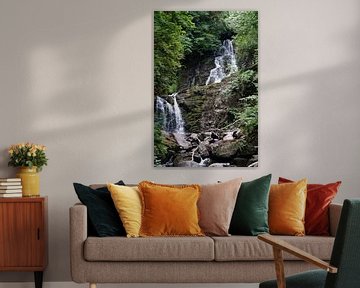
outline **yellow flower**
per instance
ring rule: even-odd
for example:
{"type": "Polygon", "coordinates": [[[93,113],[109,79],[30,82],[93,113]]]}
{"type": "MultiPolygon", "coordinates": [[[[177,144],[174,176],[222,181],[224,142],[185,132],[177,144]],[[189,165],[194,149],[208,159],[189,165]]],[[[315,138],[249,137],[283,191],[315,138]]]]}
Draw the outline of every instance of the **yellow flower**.
{"type": "Polygon", "coordinates": [[[13,155],[14,151],[13,149],[9,149],[8,152],[10,155],[13,155]]]}
{"type": "Polygon", "coordinates": [[[30,151],[29,153],[28,151],[27,156],[29,156],[30,158],[31,154],[30,151]]]}

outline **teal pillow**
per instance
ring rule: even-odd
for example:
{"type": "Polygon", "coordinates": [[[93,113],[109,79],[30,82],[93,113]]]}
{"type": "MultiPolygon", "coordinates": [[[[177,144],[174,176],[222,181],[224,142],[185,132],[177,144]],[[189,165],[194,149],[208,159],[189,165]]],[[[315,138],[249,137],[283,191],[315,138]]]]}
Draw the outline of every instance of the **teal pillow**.
{"type": "Polygon", "coordinates": [[[269,191],[271,179],[271,174],[267,175],[249,182],[243,182],[240,187],[230,225],[229,233],[233,235],[251,235],[255,236],[262,233],[269,233],[268,220],[268,207],[269,191]]]}

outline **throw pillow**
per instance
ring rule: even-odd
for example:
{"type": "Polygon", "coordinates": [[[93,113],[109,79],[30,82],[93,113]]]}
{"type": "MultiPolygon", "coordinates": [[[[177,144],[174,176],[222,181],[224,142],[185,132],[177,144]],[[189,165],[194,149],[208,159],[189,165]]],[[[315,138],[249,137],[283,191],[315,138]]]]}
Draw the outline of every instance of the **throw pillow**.
{"type": "Polygon", "coordinates": [[[171,236],[175,235],[182,236],[202,236],[203,234],[198,224],[199,219],[198,216],[197,202],[200,194],[200,187],[197,185],[187,185],[179,186],[156,184],[148,181],[144,181],[138,184],[141,192],[143,210],[142,211],[142,222],[140,232],[140,236],[171,236]]]}
{"type": "Polygon", "coordinates": [[[116,208],[119,214],[121,220],[126,231],[127,237],[139,237],[139,232],[141,224],[141,209],[142,209],[140,193],[138,187],[119,186],[112,184],[108,184],[107,186],[113,200],[116,208]]]}
{"type": "MultiPolygon", "coordinates": [[[[336,195],[339,187],[342,181],[338,181],[334,183],[324,184],[307,184],[307,198],[306,202],[305,223],[305,233],[308,235],[329,236],[329,226],[330,228],[329,219],[329,208],[330,204],[336,195]]],[[[293,181],[285,178],[279,177],[278,183],[292,183],[293,181]]]]}
{"type": "Polygon", "coordinates": [[[305,232],[304,222],[306,202],[306,191],[307,180],[304,179],[297,182],[281,184],[275,184],[271,185],[269,199],[269,226],[271,234],[294,235],[299,236],[303,236],[305,232]]]}
{"type": "Polygon", "coordinates": [[[200,214],[200,218],[199,225],[206,235],[229,236],[229,230],[231,219],[234,209],[238,192],[243,178],[238,178],[228,181],[215,184],[201,185],[201,194],[198,202],[198,206],[200,214]]]}
{"type": "MultiPolygon", "coordinates": [[[[79,183],[73,183],[74,188],[77,195],[79,199],[87,208],[88,219],[89,227],[92,227],[95,234],[95,236],[103,237],[108,236],[126,236],[125,230],[118,215],[117,211],[115,207],[112,199],[110,193],[106,187],[104,187],[97,189],[93,189],[87,186],[83,185],[79,183]]],[[[121,180],[116,184],[125,185],[121,180]]]]}
{"type": "Polygon", "coordinates": [[[267,175],[249,182],[243,182],[238,193],[235,206],[230,225],[229,233],[235,235],[250,235],[255,236],[262,233],[269,233],[268,220],[268,207],[269,191],[271,179],[271,174],[267,175]]]}

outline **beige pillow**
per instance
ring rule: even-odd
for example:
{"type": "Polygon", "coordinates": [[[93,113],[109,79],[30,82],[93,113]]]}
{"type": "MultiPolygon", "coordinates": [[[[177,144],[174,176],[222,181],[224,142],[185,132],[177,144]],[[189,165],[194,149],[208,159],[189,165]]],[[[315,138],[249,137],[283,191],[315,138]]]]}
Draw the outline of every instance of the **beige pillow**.
{"type": "Polygon", "coordinates": [[[208,235],[225,236],[229,236],[228,232],[239,189],[243,178],[237,178],[226,182],[215,184],[201,185],[200,188],[201,191],[198,206],[200,217],[199,224],[204,233],[208,235]]]}

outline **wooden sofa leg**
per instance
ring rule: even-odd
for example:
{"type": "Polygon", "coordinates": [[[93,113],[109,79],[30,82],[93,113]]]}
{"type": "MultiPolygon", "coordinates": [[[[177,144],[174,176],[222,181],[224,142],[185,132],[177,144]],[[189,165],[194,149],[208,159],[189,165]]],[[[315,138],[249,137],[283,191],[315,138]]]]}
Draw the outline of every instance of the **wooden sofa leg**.
{"type": "Polygon", "coordinates": [[[89,283],[89,288],[96,288],[96,283],[89,283]]]}

